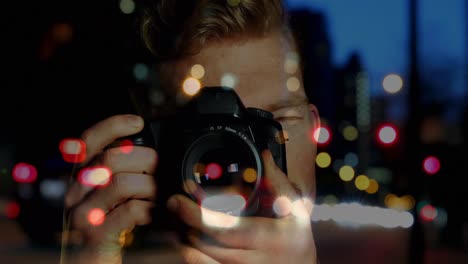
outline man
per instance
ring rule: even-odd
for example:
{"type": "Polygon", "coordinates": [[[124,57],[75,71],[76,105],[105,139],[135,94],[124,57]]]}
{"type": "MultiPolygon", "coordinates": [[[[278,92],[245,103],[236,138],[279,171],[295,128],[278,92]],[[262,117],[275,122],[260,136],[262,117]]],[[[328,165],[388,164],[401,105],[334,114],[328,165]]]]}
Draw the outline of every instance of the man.
{"type": "MultiPolygon", "coordinates": [[[[186,263],[316,263],[316,251],[310,222],[311,204],[315,195],[315,165],[316,146],[313,141],[313,130],[319,126],[318,110],[309,103],[304,90],[295,41],[287,25],[287,16],[281,0],[218,0],[196,1],[174,0],[154,0],[143,16],[142,29],[146,44],[159,61],[158,73],[164,87],[175,94],[182,94],[184,81],[191,76],[193,65],[202,65],[205,74],[199,79],[204,87],[219,86],[226,73],[236,78],[235,90],[245,105],[271,111],[287,133],[288,139],[286,146],[288,176],[284,174],[275,164],[268,150],[262,153],[265,169],[264,177],[268,180],[270,191],[277,197],[274,204],[279,210],[277,218],[246,217],[239,218],[201,209],[196,203],[181,195],[176,195],[168,201],[167,207],[177,214],[187,225],[226,245],[222,248],[193,237],[191,246],[181,245],[180,254],[186,263]],[[200,220],[202,212],[211,214],[222,222],[239,221],[239,225],[231,226],[211,225],[200,220]]],[[[112,181],[107,187],[94,190],[77,182],[70,187],[65,199],[66,207],[72,209],[72,228],[84,234],[85,248],[75,259],[82,263],[120,263],[124,260],[119,239],[123,231],[130,230],[139,225],[146,225],[153,221],[150,211],[159,185],[152,176],[157,166],[157,150],[136,146],[131,153],[124,153],[116,149],[102,150],[108,145],[119,138],[137,133],[143,129],[143,118],[132,115],[117,115],[101,121],[84,132],[82,138],[86,144],[86,158],[83,165],[104,165],[112,171],[112,181]],[[87,219],[88,213],[94,208],[100,208],[106,213],[104,222],[97,226],[91,225],[87,219]]]]}

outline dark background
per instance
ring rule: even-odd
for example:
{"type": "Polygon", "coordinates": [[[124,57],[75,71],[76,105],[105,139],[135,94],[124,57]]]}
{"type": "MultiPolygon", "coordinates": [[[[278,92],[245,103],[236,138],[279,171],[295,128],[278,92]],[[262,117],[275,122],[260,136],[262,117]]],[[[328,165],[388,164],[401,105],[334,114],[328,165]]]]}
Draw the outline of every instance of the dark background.
{"type": "MultiPolygon", "coordinates": [[[[317,205],[355,202],[369,206],[392,207],[387,198],[391,194],[398,197],[411,196],[414,202],[408,210],[415,218],[410,228],[401,228],[389,231],[403,236],[388,236],[387,231],[327,226],[333,221],[317,221],[317,243],[325,263],[343,262],[339,255],[346,256],[357,247],[352,256],[361,263],[374,263],[379,257],[393,254],[410,263],[462,263],[466,258],[468,235],[466,206],[467,198],[463,183],[466,175],[467,93],[466,52],[449,45],[431,49],[431,43],[439,41],[420,33],[427,26],[421,17],[423,1],[408,1],[402,3],[404,22],[400,22],[402,39],[399,64],[386,71],[392,62],[379,63],[375,54],[385,54],[390,48],[376,45],[370,30],[380,26],[383,32],[394,26],[394,15],[380,11],[388,17],[388,24],[376,24],[371,20],[364,26],[342,34],[343,27],[336,26],[342,12],[336,5],[319,3],[316,8],[307,1],[290,1],[293,26],[299,34],[306,60],[305,79],[307,92],[320,111],[324,124],[331,129],[332,139],[329,144],[319,146],[319,152],[329,153],[333,161],[328,168],[317,168],[317,205]],[[376,194],[358,190],[352,182],[343,182],[338,175],[339,168],[350,162],[344,158],[351,153],[358,157],[359,162],[352,166],[357,175],[364,174],[380,183],[376,194]],[[384,146],[376,140],[377,128],[386,122],[397,126],[398,142],[391,146],[384,146]],[[386,75],[397,72],[404,81],[402,91],[395,95],[384,93],[381,82],[386,75]],[[442,170],[430,176],[421,169],[422,160],[429,155],[438,157],[442,170]],[[343,128],[351,125],[360,131],[358,139],[350,141],[343,138],[343,128]],[[358,37],[367,45],[355,47],[344,56],[345,44],[358,37]],[[438,214],[433,218],[421,217],[423,205],[430,205],[438,214]],[[440,59],[443,54],[455,54],[457,60],[450,65],[452,58],[440,59]],[[372,238],[389,243],[372,247],[372,238]],[[368,254],[363,249],[367,247],[380,253],[368,254]],[[429,65],[431,54],[438,58],[429,65]]],[[[130,94],[140,93],[154,83],[151,67],[153,60],[140,41],[137,22],[139,2],[125,1],[12,1],[3,3],[1,56],[3,65],[0,83],[0,220],[0,229],[6,232],[0,244],[3,253],[14,247],[29,254],[31,248],[56,248],[58,235],[61,230],[62,205],[59,197],[47,198],[41,190],[41,184],[47,179],[63,183],[71,166],[61,159],[58,146],[61,139],[78,137],[85,128],[110,115],[121,113],[139,113],[130,94]],[[19,161],[31,164],[38,170],[38,178],[34,183],[25,185],[12,181],[12,169],[19,161]],[[135,11],[131,12],[131,3],[136,3],[135,11]]],[[[434,11],[444,23],[460,29],[455,39],[468,39],[466,15],[462,15],[462,20],[449,17],[451,12],[443,9],[434,11]]],[[[349,9],[346,15],[357,20],[362,13],[349,9]]],[[[369,12],[379,9],[368,1],[369,12]]],[[[359,8],[366,7],[365,1],[359,1],[359,8]]],[[[459,10],[468,9],[462,2],[459,10]]]]}

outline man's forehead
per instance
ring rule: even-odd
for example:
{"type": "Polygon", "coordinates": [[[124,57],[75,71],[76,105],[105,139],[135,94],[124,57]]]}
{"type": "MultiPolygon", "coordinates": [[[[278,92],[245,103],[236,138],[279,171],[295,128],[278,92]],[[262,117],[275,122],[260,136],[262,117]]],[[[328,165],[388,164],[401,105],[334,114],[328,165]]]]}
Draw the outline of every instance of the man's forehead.
{"type": "Polygon", "coordinates": [[[213,43],[205,47],[196,55],[181,61],[180,68],[180,78],[185,78],[189,77],[190,70],[193,65],[201,65],[205,72],[203,78],[200,80],[203,86],[220,86],[224,77],[229,76],[235,80],[235,87],[236,91],[247,106],[257,107],[270,110],[271,109],[279,108],[283,105],[289,105],[305,101],[305,96],[302,88],[292,93],[287,88],[287,80],[295,76],[299,82],[301,79],[300,72],[292,73],[285,72],[285,65],[287,55],[295,52],[291,42],[280,34],[274,34],[263,38],[245,39],[213,43]]]}

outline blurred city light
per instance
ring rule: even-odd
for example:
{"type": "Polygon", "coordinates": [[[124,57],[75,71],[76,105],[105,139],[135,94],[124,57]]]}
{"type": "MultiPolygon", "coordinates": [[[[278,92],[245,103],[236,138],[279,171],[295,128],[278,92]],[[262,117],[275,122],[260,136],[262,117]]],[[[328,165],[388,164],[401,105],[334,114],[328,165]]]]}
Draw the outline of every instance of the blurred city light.
{"type": "Polygon", "coordinates": [[[377,130],[377,140],[382,144],[387,146],[392,145],[396,143],[398,138],[398,132],[397,128],[393,125],[389,124],[387,124],[380,126],[377,130]]]}
{"type": "Polygon", "coordinates": [[[427,204],[423,206],[419,212],[421,219],[427,222],[430,222],[434,220],[437,216],[437,211],[436,207],[435,207],[430,204],[427,204]]]}
{"type": "Polygon", "coordinates": [[[133,69],[133,73],[136,80],[142,81],[147,79],[149,74],[149,71],[148,66],[142,63],[136,63],[133,69]]]}
{"type": "Polygon", "coordinates": [[[331,161],[331,157],[328,153],[324,152],[320,152],[316,157],[316,164],[321,168],[326,168],[330,166],[332,159],[331,161]]]}
{"type": "Polygon", "coordinates": [[[206,166],[205,174],[208,179],[214,180],[220,178],[223,172],[223,170],[221,166],[219,164],[215,163],[211,163],[206,166]]]}
{"type": "Polygon", "coordinates": [[[322,126],[313,130],[312,136],[313,142],[317,143],[319,145],[324,145],[328,144],[331,140],[331,130],[328,128],[324,126],[322,126]]]}
{"type": "Polygon", "coordinates": [[[84,161],[86,157],[86,145],[84,141],[80,139],[68,138],[67,139],[63,139],[59,144],[59,149],[62,155],[62,157],[66,162],[73,163],[80,163],[84,161]]]}
{"type": "Polygon", "coordinates": [[[119,7],[122,13],[126,14],[130,14],[134,12],[135,8],[135,2],[132,0],[120,0],[119,5],[119,7]]]}
{"type": "Polygon", "coordinates": [[[244,181],[249,182],[247,183],[252,183],[256,182],[257,178],[257,173],[255,169],[251,168],[248,168],[244,171],[243,176],[244,181]]]}
{"type": "Polygon", "coordinates": [[[292,202],[289,198],[284,196],[279,196],[281,197],[276,198],[273,204],[273,210],[277,216],[282,217],[288,216],[290,212],[291,214],[292,206],[292,202]]]}
{"type": "Polygon", "coordinates": [[[119,145],[119,149],[122,153],[127,154],[131,153],[133,151],[134,147],[133,141],[129,139],[125,139],[121,141],[119,145]]]}
{"type": "Polygon", "coordinates": [[[344,127],[342,134],[343,132],[343,137],[348,141],[354,141],[358,138],[359,134],[359,132],[357,128],[351,125],[344,127]]]}
{"type": "Polygon", "coordinates": [[[430,157],[426,157],[423,161],[423,169],[427,174],[432,175],[438,173],[441,167],[440,161],[437,157],[433,156],[428,156],[430,157]]]}
{"type": "Polygon", "coordinates": [[[37,178],[38,173],[36,168],[32,165],[27,163],[21,162],[19,163],[18,163],[13,167],[12,174],[14,181],[18,182],[19,183],[33,183],[37,178]]]}
{"type": "Polygon", "coordinates": [[[238,80],[236,76],[234,74],[228,73],[224,73],[221,79],[221,86],[229,88],[235,88],[237,84],[238,80]]]}
{"type": "Polygon", "coordinates": [[[203,66],[199,64],[196,64],[192,66],[191,71],[191,75],[192,77],[197,79],[201,79],[203,78],[205,74],[205,70],[203,66]]]}
{"type": "Polygon", "coordinates": [[[374,194],[378,192],[379,188],[379,186],[378,182],[374,179],[370,179],[369,181],[369,185],[367,189],[365,191],[370,194],[374,194]]]}
{"type": "Polygon", "coordinates": [[[398,92],[402,90],[403,84],[403,80],[399,75],[395,74],[388,74],[384,79],[382,84],[385,91],[391,94],[399,93],[398,92]]]}
{"type": "Polygon", "coordinates": [[[316,222],[321,221],[327,221],[331,220],[339,224],[347,226],[352,226],[356,227],[373,225],[374,226],[380,226],[386,228],[410,228],[414,223],[414,216],[409,212],[371,206],[362,205],[358,203],[342,203],[334,205],[322,204],[315,204],[312,216],[312,221],[316,222]]]}
{"type": "Polygon", "coordinates": [[[90,224],[94,226],[99,226],[104,223],[106,216],[105,212],[102,209],[98,208],[93,208],[88,212],[87,219],[90,224]]]}
{"type": "Polygon", "coordinates": [[[288,90],[291,92],[295,92],[298,91],[301,85],[299,79],[296,77],[289,77],[286,84],[288,90]]]}
{"type": "Polygon", "coordinates": [[[355,184],[356,188],[362,191],[366,190],[369,186],[370,185],[370,181],[368,177],[364,175],[358,175],[355,180],[355,184]]]}
{"type": "Polygon", "coordinates": [[[17,202],[13,201],[11,201],[7,203],[5,207],[5,214],[7,218],[11,219],[15,219],[19,216],[20,212],[20,206],[17,202]]]}
{"type": "Polygon", "coordinates": [[[64,181],[51,179],[45,179],[41,181],[39,189],[43,197],[49,199],[59,199],[63,197],[66,191],[66,185],[64,181]]]}
{"type": "Polygon", "coordinates": [[[109,168],[102,166],[97,166],[93,167],[90,167],[81,169],[78,176],[78,181],[83,185],[91,187],[104,187],[108,185],[110,183],[112,174],[111,170],[109,168]]]}
{"type": "Polygon", "coordinates": [[[354,178],[355,174],[355,173],[354,169],[350,166],[348,165],[344,165],[346,166],[341,167],[339,171],[339,175],[342,180],[345,181],[350,181],[354,178]]]}
{"type": "Polygon", "coordinates": [[[199,92],[201,88],[201,84],[199,80],[191,77],[189,78],[187,78],[183,83],[183,90],[185,94],[189,96],[193,96],[195,95],[199,92]]]}

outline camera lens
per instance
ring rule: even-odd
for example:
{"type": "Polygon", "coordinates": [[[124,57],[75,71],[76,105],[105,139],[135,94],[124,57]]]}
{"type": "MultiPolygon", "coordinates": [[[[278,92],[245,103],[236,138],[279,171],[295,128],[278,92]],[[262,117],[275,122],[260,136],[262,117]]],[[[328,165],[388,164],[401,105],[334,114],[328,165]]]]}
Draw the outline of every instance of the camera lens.
{"type": "Polygon", "coordinates": [[[223,131],[206,134],[198,138],[189,148],[186,153],[183,166],[183,179],[186,191],[195,198],[200,201],[212,196],[227,195],[240,195],[248,201],[255,191],[259,181],[259,175],[261,175],[261,166],[259,153],[251,142],[233,132],[223,131]]]}

